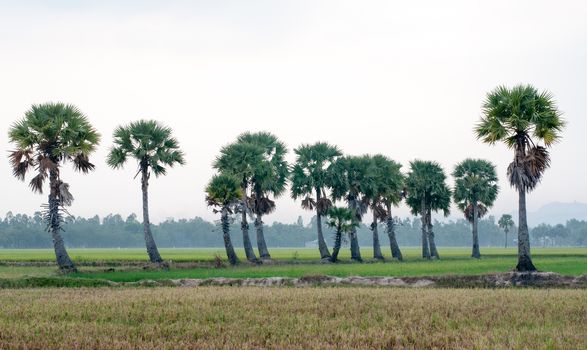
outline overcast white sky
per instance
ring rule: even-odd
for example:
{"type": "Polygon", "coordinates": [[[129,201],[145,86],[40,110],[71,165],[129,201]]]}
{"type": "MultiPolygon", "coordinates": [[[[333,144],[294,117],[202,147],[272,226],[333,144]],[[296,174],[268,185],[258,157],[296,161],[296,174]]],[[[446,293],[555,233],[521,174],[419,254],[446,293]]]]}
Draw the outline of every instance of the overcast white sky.
{"type": "MultiPolygon", "coordinates": [[[[492,211],[495,216],[516,210],[518,198],[505,181],[505,170],[513,155],[502,144],[492,147],[476,141],[472,131],[486,92],[501,84],[531,83],[554,94],[569,124],[562,141],[552,149],[552,166],[541,184],[528,198],[530,211],[552,201],[587,201],[585,178],[587,90],[587,4],[583,1],[266,1],[0,1],[0,149],[11,150],[6,137],[10,124],[20,118],[31,104],[57,100],[77,105],[103,135],[102,145],[92,158],[98,169],[85,177],[68,169],[62,173],[76,199],[70,213],[81,216],[140,213],[140,181],[132,179],[137,167],[131,161],[125,170],[109,170],[104,161],[115,125],[142,118],[155,118],[171,126],[187,155],[187,165],[151,182],[151,213],[155,222],[172,216],[216,218],[205,204],[203,190],[213,171],[210,165],[221,147],[246,130],[268,130],[278,135],[291,148],[320,140],[337,144],[348,154],[383,153],[403,163],[406,172],[409,161],[415,158],[439,161],[448,172],[464,157],[488,158],[498,166],[502,191],[492,211]]],[[[0,212],[33,213],[46,199],[12,177],[6,158],[0,161],[0,212]]],[[[294,222],[300,213],[306,220],[312,215],[287,196],[277,201],[278,210],[264,221],[294,222]]],[[[396,213],[408,215],[404,205],[396,213]]]]}

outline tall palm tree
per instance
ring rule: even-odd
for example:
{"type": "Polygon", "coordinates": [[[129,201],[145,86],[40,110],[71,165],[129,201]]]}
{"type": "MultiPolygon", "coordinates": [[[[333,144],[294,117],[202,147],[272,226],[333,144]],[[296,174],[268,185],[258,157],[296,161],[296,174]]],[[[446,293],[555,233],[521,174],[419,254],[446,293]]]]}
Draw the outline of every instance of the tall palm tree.
{"type": "Polygon", "coordinates": [[[455,179],[455,183],[453,196],[458,208],[464,212],[466,219],[472,223],[472,236],[473,240],[472,253],[472,258],[480,258],[479,240],[478,233],[478,221],[487,211],[493,205],[498,193],[497,176],[495,166],[491,163],[485,160],[479,159],[467,159],[456,165],[452,175],[455,179]]]}
{"type": "Polygon", "coordinates": [[[214,162],[213,167],[223,173],[235,176],[239,179],[241,188],[241,229],[243,237],[243,244],[247,260],[258,264],[259,260],[255,255],[248,231],[249,231],[249,225],[247,219],[247,214],[251,214],[249,207],[249,197],[247,194],[257,167],[261,164],[264,158],[264,149],[257,145],[249,143],[243,143],[235,142],[222,148],[219,155],[214,162]]]}
{"type": "Polygon", "coordinates": [[[404,175],[400,171],[402,165],[382,155],[379,154],[372,157],[373,169],[375,172],[374,184],[367,196],[371,201],[370,205],[373,216],[373,220],[371,226],[373,233],[373,247],[375,259],[383,259],[379,242],[377,227],[379,221],[385,221],[387,226],[386,230],[389,238],[392,257],[401,261],[403,258],[395,234],[395,225],[392,213],[392,206],[397,206],[401,200],[405,181],[404,175]]]}
{"type": "MultiPolygon", "coordinates": [[[[331,169],[332,196],[335,201],[342,199],[346,201],[348,208],[354,212],[357,223],[360,223],[369,206],[369,199],[366,194],[373,192],[375,174],[374,165],[369,155],[362,156],[348,156],[342,157],[332,164],[331,169]]],[[[349,233],[351,248],[351,259],[362,262],[362,258],[358,241],[356,227],[353,227],[349,233]]]]}
{"type": "Polygon", "coordinates": [[[451,192],[446,183],[446,176],[441,166],[437,162],[427,161],[415,160],[410,163],[410,169],[406,181],[406,189],[407,193],[406,202],[414,215],[420,215],[422,224],[422,256],[427,259],[434,258],[440,258],[435,244],[432,221],[432,212],[441,210],[446,217],[449,213],[451,192]]]}
{"type": "Polygon", "coordinates": [[[499,220],[498,223],[499,227],[504,230],[505,236],[505,241],[504,248],[507,248],[508,236],[509,231],[514,225],[514,223],[511,215],[509,214],[503,214],[499,220]]]}
{"type": "Polygon", "coordinates": [[[335,229],[335,242],[332,255],[330,259],[332,263],[333,262],[337,262],[337,260],[341,245],[342,241],[342,235],[345,233],[350,233],[352,230],[357,228],[359,224],[356,220],[355,215],[353,211],[347,208],[337,207],[330,207],[327,213],[328,218],[327,225],[328,226],[335,229]]]}
{"type": "Polygon", "coordinates": [[[206,188],[206,201],[209,206],[215,207],[214,213],[221,212],[221,224],[223,232],[223,239],[228,259],[231,265],[235,265],[239,262],[233,247],[230,235],[230,224],[229,215],[233,214],[238,208],[239,203],[242,196],[239,180],[232,175],[220,174],[212,177],[206,188]]]}
{"type": "Polygon", "coordinates": [[[286,184],[289,174],[289,168],[284,156],[287,154],[287,149],[284,143],[279,140],[276,136],[268,132],[258,132],[254,133],[246,132],[237,137],[237,143],[247,143],[260,146],[263,150],[263,156],[260,163],[255,166],[251,180],[252,194],[250,198],[249,206],[251,210],[255,215],[255,225],[257,236],[257,245],[261,259],[271,259],[264,236],[262,216],[270,213],[275,210],[275,203],[269,196],[276,198],[285,192],[286,184]]]}
{"type": "Polygon", "coordinates": [[[339,148],[324,142],[320,142],[310,145],[304,144],[295,149],[296,157],[296,161],[292,168],[291,177],[291,189],[293,200],[303,197],[301,203],[303,209],[312,210],[316,211],[318,242],[319,251],[322,259],[330,259],[331,256],[324,237],[322,229],[322,216],[326,215],[333,202],[328,198],[326,191],[331,188],[329,168],[342,154],[339,148]]]}
{"type": "Polygon", "coordinates": [[[33,106],[25,114],[23,118],[12,125],[9,131],[8,136],[11,143],[15,144],[16,150],[12,151],[9,156],[14,176],[23,181],[27,172],[32,169],[37,172],[28,185],[34,192],[43,193],[43,185],[48,178],[49,182],[48,209],[45,213],[44,217],[47,222],[47,229],[51,232],[57,263],[62,272],[73,272],[77,270],[69,256],[60,233],[62,229],[63,220],[61,212],[65,206],[70,206],[73,199],[69,191],[69,185],[63,182],[60,175],[61,165],[67,162],[72,162],[74,169],[83,173],[87,173],[95,168],[89,160],[89,155],[94,151],[100,140],[100,135],[91,125],[84,114],[76,106],[59,103],[47,103],[33,106]]]}
{"type": "Polygon", "coordinates": [[[548,91],[539,92],[532,85],[519,85],[510,89],[502,85],[489,92],[483,106],[483,116],[475,128],[476,136],[483,141],[492,145],[499,141],[505,142],[506,146],[514,151],[514,158],[507,170],[510,185],[518,190],[519,200],[518,245],[518,263],[516,267],[517,271],[537,271],[531,259],[530,243],[526,212],[526,194],[533,190],[539,183],[545,171],[550,165],[550,156],[547,149],[560,139],[565,123],[552,95],[548,91]],[[542,147],[538,142],[544,143],[542,147]]]}
{"type": "Polygon", "coordinates": [[[153,237],[149,217],[148,189],[151,172],[157,177],[167,174],[167,167],[185,164],[183,152],[179,148],[179,143],[172,135],[172,131],[169,127],[165,126],[154,120],[141,120],[122,126],[118,126],[113,133],[113,144],[107,157],[107,164],[114,169],[122,168],[129,157],[134,158],[138,163],[137,175],[141,174],[141,181],[143,212],[143,228],[147,252],[151,262],[159,264],[163,262],[153,237]]]}

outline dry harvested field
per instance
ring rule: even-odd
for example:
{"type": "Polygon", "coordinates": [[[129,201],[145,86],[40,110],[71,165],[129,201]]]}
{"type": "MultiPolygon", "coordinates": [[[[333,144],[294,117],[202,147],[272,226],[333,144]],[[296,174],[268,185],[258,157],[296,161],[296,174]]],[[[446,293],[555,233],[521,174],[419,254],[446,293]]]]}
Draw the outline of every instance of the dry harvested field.
{"type": "Polygon", "coordinates": [[[327,288],[199,287],[192,288],[50,289],[0,290],[0,348],[92,348],[115,349],[140,348],[266,348],[319,349],[410,348],[468,349],[531,348],[575,349],[587,347],[587,290],[515,289],[409,289],[340,287],[327,288]]]}

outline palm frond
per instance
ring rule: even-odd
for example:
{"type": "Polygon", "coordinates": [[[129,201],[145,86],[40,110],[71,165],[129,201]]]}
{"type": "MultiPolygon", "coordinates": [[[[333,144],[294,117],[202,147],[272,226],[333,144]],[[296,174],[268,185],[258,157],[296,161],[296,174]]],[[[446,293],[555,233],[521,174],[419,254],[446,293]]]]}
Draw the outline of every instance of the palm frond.
{"type": "Polygon", "coordinates": [[[60,204],[63,206],[71,206],[74,199],[73,195],[69,192],[69,184],[61,182],[59,186],[59,194],[58,196],[60,200],[60,204]]]}
{"type": "MultiPolygon", "coordinates": [[[[463,213],[466,220],[472,223],[474,218],[473,211],[473,206],[474,205],[470,204],[464,209],[463,213]]],[[[477,207],[477,218],[481,218],[487,214],[488,210],[486,206],[482,204],[478,204],[477,207]]]]}
{"type": "Polygon", "coordinates": [[[33,166],[34,162],[32,156],[31,158],[32,151],[28,149],[21,149],[10,152],[9,156],[9,160],[12,167],[13,175],[20,180],[24,181],[26,173],[29,169],[29,168],[33,166]]]}
{"type": "Polygon", "coordinates": [[[33,177],[29,183],[29,186],[33,192],[35,192],[41,194],[43,193],[43,185],[45,180],[47,176],[44,172],[40,172],[34,177],[33,177]]]}
{"type": "Polygon", "coordinates": [[[312,198],[308,196],[301,201],[301,205],[303,209],[309,210],[313,210],[314,209],[316,205],[316,201],[312,198]]]}

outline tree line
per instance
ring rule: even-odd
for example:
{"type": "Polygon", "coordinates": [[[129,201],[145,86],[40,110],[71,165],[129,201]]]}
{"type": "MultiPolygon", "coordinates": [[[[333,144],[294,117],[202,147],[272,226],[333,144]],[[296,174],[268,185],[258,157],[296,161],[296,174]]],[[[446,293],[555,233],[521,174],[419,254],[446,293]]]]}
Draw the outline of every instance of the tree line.
{"type": "MultiPolygon", "coordinates": [[[[233,142],[223,147],[212,165],[217,171],[206,188],[205,201],[220,217],[223,241],[229,262],[238,264],[231,235],[231,222],[238,216],[246,260],[257,263],[271,258],[266,239],[263,217],[276,209],[274,199],[287,193],[289,183],[291,198],[301,200],[302,208],[315,211],[318,247],[323,261],[335,262],[344,237],[349,239],[352,260],[362,262],[358,231],[364,221],[370,228],[374,259],[384,260],[378,228],[382,223],[389,242],[392,259],[403,260],[397,237],[397,225],[391,210],[404,202],[420,219],[422,258],[439,259],[434,215],[438,212],[448,215],[451,202],[455,203],[471,226],[473,258],[480,258],[479,222],[493,204],[498,194],[496,167],[488,160],[469,158],[457,164],[451,173],[454,179],[452,186],[448,184],[446,172],[437,162],[417,159],[410,162],[407,172],[401,172],[402,165],[382,154],[354,156],[345,154],[337,147],[324,142],[302,145],[293,150],[297,156],[293,165],[286,162],[287,146],[270,132],[244,132],[233,142]],[[335,232],[333,254],[329,249],[323,233],[322,217],[335,232]],[[255,253],[249,230],[249,220],[253,221],[259,257],[255,253]]],[[[33,191],[42,193],[47,182],[49,186],[48,202],[41,216],[51,234],[57,262],[62,271],[77,271],[65,248],[62,232],[67,217],[65,208],[74,200],[68,185],[60,177],[60,167],[69,161],[79,172],[88,173],[95,168],[88,158],[100,142],[100,135],[76,106],[60,103],[34,105],[9,131],[9,139],[17,147],[9,155],[14,175],[23,181],[30,170],[36,174],[28,184],[33,191]]],[[[538,91],[530,85],[518,85],[513,88],[499,87],[489,93],[483,105],[482,117],[473,130],[479,139],[489,144],[501,142],[514,151],[514,158],[507,170],[509,182],[519,193],[518,262],[517,271],[535,271],[530,252],[530,237],[526,217],[526,194],[536,187],[550,163],[548,148],[559,139],[564,123],[550,93],[538,91]]],[[[184,164],[184,155],[170,128],[155,120],[140,120],[116,128],[113,135],[114,143],[107,157],[107,164],[115,169],[123,167],[129,159],[135,159],[141,184],[143,236],[150,262],[164,264],[154,238],[149,217],[149,182],[153,173],[156,177],[165,175],[170,167],[184,164]]],[[[507,233],[512,225],[503,216],[498,223],[507,233]]]]}
{"type": "MultiPolygon", "coordinates": [[[[126,217],[118,214],[110,214],[101,218],[97,215],[89,218],[69,217],[65,220],[67,224],[62,234],[69,247],[76,248],[136,248],[144,246],[142,224],[134,213],[126,217]]],[[[212,222],[196,217],[189,219],[169,219],[152,226],[154,236],[161,248],[216,248],[224,246],[220,222],[212,222]]],[[[51,236],[47,235],[41,212],[36,212],[32,215],[8,213],[0,221],[0,248],[52,248],[51,236]]],[[[265,227],[268,247],[317,247],[316,237],[317,219],[315,215],[305,225],[301,218],[296,223],[274,223],[265,227]]],[[[531,229],[531,237],[537,246],[587,246],[587,222],[573,219],[564,224],[553,225],[541,224],[531,229]]],[[[470,245],[471,241],[470,223],[464,219],[434,223],[439,247],[462,247],[470,245]]],[[[480,247],[511,247],[515,242],[515,234],[506,235],[492,215],[479,221],[480,247]]],[[[419,219],[406,217],[402,219],[395,217],[397,241],[400,246],[418,246],[420,242],[421,223],[419,219]]],[[[371,229],[366,225],[360,225],[357,230],[359,245],[371,245],[371,229]]],[[[334,246],[336,238],[336,228],[324,230],[325,242],[330,246],[334,246]]],[[[236,220],[231,223],[231,230],[239,230],[240,222],[236,220]]],[[[235,245],[242,246],[242,239],[238,235],[233,238],[235,245]]],[[[381,246],[389,246],[389,241],[385,235],[381,238],[381,246]]],[[[348,245],[348,240],[342,240],[342,246],[348,245]]],[[[385,223],[380,223],[380,229],[384,229],[385,223]]],[[[512,227],[510,232],[515,232],[516,228],[512,227]]],[[[257,240],[252,236],[253,244],[257,240]]]]}

